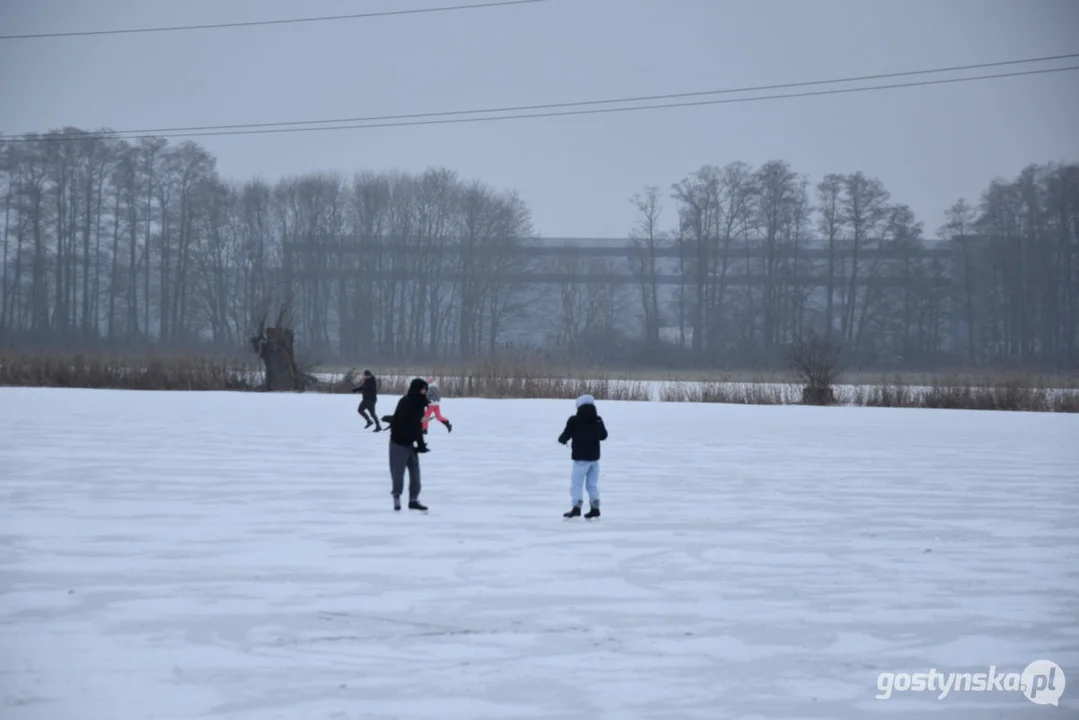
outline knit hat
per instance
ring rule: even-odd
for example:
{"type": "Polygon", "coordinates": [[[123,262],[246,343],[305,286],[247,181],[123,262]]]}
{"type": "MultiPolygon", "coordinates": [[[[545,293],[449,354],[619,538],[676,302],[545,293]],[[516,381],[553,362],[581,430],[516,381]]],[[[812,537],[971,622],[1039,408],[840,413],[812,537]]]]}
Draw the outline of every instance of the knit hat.
{"type": "Polygon", "coordinates": [[[594,405],[595,401],[593,396],[589,394],[584,394],[577,398],[576,403],[576,407],[579,408],[584,405],[594,405]]]}

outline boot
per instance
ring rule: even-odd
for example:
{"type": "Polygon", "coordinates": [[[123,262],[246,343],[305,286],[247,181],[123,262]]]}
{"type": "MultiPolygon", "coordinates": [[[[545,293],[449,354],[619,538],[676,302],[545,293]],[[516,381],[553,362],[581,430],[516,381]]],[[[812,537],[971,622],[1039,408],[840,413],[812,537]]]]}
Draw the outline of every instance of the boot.
{"type": "Polygon", "coordinates": [[[409,510],[415,510],[423,512],[427,512],[428,508],[417,500],[411,500],[408,505],[409,510]]]}
{"type": "Polygon", "coordinates": [[[452,432],[452,424],[447,420],[443,421],[442,421],[448,432],[452,432]]]}
{"type": "Polygon", "coordinates": [[[563,514],[563,518],[572,518],[581,516],[581,505],[574,505],[574,507],[569,511],[563,514]]]}
{"type": "Polygon", "coordinates": [[[584,515],[585,519],[592,519],[597,518],[601,515],[598,501],[591,504],[589,512],[584,515]]]}
{"type": "Polygon", "coordinates": [[[401,508],[400,496],[396,495],[393,495],[394,511],[399,512],[401,508]]]}
{"type": "Polygon", "coordinates": [[[369,419],[367,419],[365,424],[364,429],[370,428],[374,423],[369,419]]]}

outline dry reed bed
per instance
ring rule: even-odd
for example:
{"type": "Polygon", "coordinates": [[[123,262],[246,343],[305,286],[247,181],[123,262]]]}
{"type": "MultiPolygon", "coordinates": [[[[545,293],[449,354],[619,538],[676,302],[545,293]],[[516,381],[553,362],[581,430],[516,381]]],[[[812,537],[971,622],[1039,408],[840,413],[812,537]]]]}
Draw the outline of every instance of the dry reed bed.
{"type": "Polygon", "coordinates": [[[4,353],[0,358],[0,386],[108,389],[219,391],[256,390],[261,382],[259,363],[220,359],[192,358],[186,359],[150,357],[133,362],[129,359],[100,356],[17,355],[4,353]]]}
{"type": "MultiPolygon", "coordinates": [[[[436,372],[419,376],[435,378],[441,394],[446,397],[466,397],[496,399],[567,399],[590,393],[598,400],[631,401],[648,401],[654,399],[651,384],[606,378],[578,378],[541,373],[525,368],[498,368],[482,367],[471,373],[457,371],[452,373],[436,372]]],[[[404,394],[415,375],[377,374],[380,394],[393,395],[404,394]]],[[[349,392],[359,384],[360,377],[354,370],[342,375],[321,376],[326,382],[326,391],[336,393],[349,392]]]]}
{"type": "MultiPolygon", "coordinates": [[[[587,393],[603,401],[646,401],[772,405],[800,404],[802,387],[782,376],[747,381],[733,378],[702,381],[646,382],[605,377],[574,377],[525,366],[480,365],[471,370],[460,368],[426,373],[436,378],[444,397],[543,399],[568,399],[587,393]]],[[[39,355],[0,353],[0,385],[17,386],[146,390],[261,391],[261,369],[258,363],[247,359],[150,357],[139,359],[127,357],[39,355]]],[[[840,385],[835,388],[837,404],[860,406],[1058,412],[1079,413],[1079,387],[1073,379],[1064,383],[1034,376],[1014,376],[995,382],[982,377],[954,377],[917,385],[905,383],[902,378],[884,379],[872,384],[840,385]]],[[[312,392],[349,393],[360,383],[355,370],[340,374],[320,374],[312,392]]],[[[378,373],[381,395],[402,395],[415,374],[378,373]]]]}
{"type": "MultiPolygon", "coordinates": [[[[157,357],[138,359],[127,357],[0,354],[0,386],[14,386],[138,390],[261,391],[261,367],[257,361],[217,359],[184,359],[157,357]]],[[[433,373],[443,394],[448,397],[563,399],[591,393],[598,400],[648,401],[652,399],[651,387],[647,383],[625,382],[604,378],[586,379],[546,374],[528,368],[481,366],[468,373],[433,373]]],[[[359,373],[352,370],[344,374],[315,376],[317,382],[309,391],[329,393],[349,393],[360,384],[359,373]]],[[[378,375],[381,395],[403,395],[414,375],[378,375]]]]}
{"type": "Polygon", "coordinates": [[[1062,388],[1038,386],[1028,382],[1010,381],[991,383],[983,381],[977,384],[935,383],[927,387],[907,386],[900,383],[883,383],[877,386],[857,388],[854,404],[873,407],[896,407],[940,409],[990,410],[1079,413],[1079,392],[1074,388],[1062,388]]]}
{"type": "MultiPolygon", "coordinates": [[[[841,385],[834,388],[838,405],[873,407],[1061,412],[1079,413],[1079,388],[1041,384],[1031,379],[994,382],[981,379],[977,383],[953,379],[946,382],[933,382],[928,385],[908,385],[899,380],[884,381],[869,385],[841,385]]],[[[801,385],[792,383],[757,381],[752,382],[730,381],[676,382],[663,384],[659,390],[659,400],[667,402],[697,402],[768,405],[788,405],[801,403],[801,385]]]]}
{"type": "Polygon", "coordinates": [[[719,403],[732,404],[774,405],[795,404],[801,388],[790,383],[755,381],[750,382],[726,381],[681,382],[675,381],[662,384],[658,390],[658,399],[663,402],[719,403]]]}

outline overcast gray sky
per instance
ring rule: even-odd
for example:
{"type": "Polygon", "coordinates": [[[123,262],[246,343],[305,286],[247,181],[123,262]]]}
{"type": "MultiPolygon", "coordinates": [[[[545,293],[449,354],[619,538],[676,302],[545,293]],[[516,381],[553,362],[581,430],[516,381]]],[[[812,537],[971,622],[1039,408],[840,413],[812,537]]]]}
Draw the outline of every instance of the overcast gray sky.
{"type": "MultiPolygon", "coordinates": [[[[534,5],[373,19],[192,32],[0,41],[0,131],[10,134],[72,126],[132,129],[432,112],[682,92],[824,79],[1066,53],[1079,50],[1079,0],[550,0],[534,5]]],[[[650,183],[666,189],[701,165],[785,159],[816,183],[825,173],[863,171],[882,180],[898,202],[910,203],[933,236],[947,206],[963,195],[974,201],[993,176],[1012,177],[1029,162],[1079,161],[1079,72],[887,91],[628,113],[455,125],[197,138],[217,156],[223,176],[276,178],[309,170],[422,169],[442,165],[496,186],[517,189],[533,209],[536,228],[543,236],[623,237],[635,221],[628,198],[650,183]]],[[[466,4],[472,0],[0,0],[0,35],[253,20],[466,4]]],[[[669,225],[675,213],[668,201],[664,219],[669,225]]]]}

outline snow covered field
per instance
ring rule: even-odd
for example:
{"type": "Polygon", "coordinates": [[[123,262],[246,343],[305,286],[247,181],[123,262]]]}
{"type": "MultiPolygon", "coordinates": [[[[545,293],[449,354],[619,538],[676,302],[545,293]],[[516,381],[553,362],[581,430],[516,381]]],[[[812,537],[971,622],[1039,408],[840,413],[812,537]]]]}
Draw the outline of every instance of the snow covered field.
{"type": "MultiPolygon", "coordinates": [[[[601,473],[604,517],[596,523],[560,519],[568,504],[568,451],[554,441],[574,403],[566,401],[446,400],[453,434],[434,424],[423,469],[429,516],[391,512],[385,436],[362,432],[354,396],[131,392],[0,388],[0,716],[7,720],[229,720],[607,718],[612,720],[704,718],[1066,718],[1079,707],[1079,417],[1049,414],[600,402],[610,432],[601,473]],[[1039,658],[1058,662],[1068,679],[1059,707],[1034,704],[1017,692],[896,693],[876,700],[881,672],[1019,672],[1039,658]]],[[[394,398],[381,398],[380,414],[392,412],[394,398]]]]}

